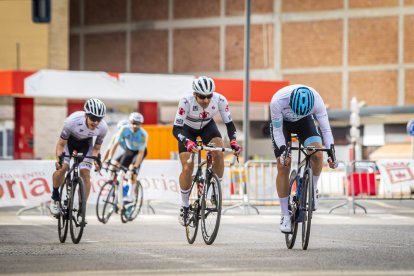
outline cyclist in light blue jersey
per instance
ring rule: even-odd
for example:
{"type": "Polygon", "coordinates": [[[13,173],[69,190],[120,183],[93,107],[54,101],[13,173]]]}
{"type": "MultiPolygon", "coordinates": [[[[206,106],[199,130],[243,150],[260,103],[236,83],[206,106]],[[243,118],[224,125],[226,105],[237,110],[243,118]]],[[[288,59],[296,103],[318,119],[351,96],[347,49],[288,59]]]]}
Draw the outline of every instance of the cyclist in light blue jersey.
{"type": "MultiPolygon", "coordinates": [[[[147,150],[148,134],[141,126],[144,121],[144,117],[139,112],[134,112],[129,115],[129,124],[121,127],[115,137],[115,140],[110,149],[108,154],[107,161],[109,163],[119,145],[124,148],[125,151],[124,154],[117,158],[118,163],[123,166],[128,168],[130,172],[132,177],[128,180],[129,184],[136,183],[137,176],[139,172],[140,167],[147,154],[147,150]]],[[[133,184],[132,186],[133,190],[135,188],[133,184]]]]}

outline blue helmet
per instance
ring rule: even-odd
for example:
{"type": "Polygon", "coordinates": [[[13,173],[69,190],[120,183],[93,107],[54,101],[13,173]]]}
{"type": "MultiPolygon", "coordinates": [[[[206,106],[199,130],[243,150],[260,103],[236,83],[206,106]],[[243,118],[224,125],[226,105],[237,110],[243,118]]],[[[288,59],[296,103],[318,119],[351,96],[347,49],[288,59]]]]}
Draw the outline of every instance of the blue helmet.
{"type": "Polygon", "coordinates": [[[299,87],[294,90],[291,93],[289,105],[292,110],[296,115],[301,116],[305,116],[311,113],[312,110],[314,106],[314,95],[312,91],[308,88],[306,87],[299,87]]]}

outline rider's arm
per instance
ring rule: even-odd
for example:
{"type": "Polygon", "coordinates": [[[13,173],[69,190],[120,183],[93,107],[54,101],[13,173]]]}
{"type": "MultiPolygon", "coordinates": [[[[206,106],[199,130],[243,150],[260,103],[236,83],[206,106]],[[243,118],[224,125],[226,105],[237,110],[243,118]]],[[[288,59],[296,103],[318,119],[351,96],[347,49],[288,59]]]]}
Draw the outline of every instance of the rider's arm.
{"type": "Polygon", "coordinates": [[[138,154],[134,164],[133,165],[134,168],[138,168],[141,164],[144,157],[145,149],[144,150],[140,150],[138,154]]]}
{"type": "Polygon", "coordinates": [[[185,145],[188,139],[184,134],[183,136],[183,128],[185,120],[186,117],[190,109],[190,105],[187,99],[185,97],[180,100],[174,122],[173,130],[173,134],[176,139],[185,145]]]}
{"type": "Polygon", "coordinates": [[[285,139],[283,131],[283,118],[282,109],[279,104],[277,97],[273,97],[271,103],[271,116],[272,132],[271,134],[280,152],[280,154],[284,151],[286,147],[285,143],[285,139]]]}
{"type": "Polygon", "coordinates": [[[64,151],[64,148],[67,142],[68,141],[61,138],[59,138],[59,139],[56,146],[56,158],[57,162],[61,161],[59,160],[59,156],[61,156],[64,151]]]}
{"type": "Polygon", "coordinates": [[[232,120],[231,114],[229,108],[228,102],[226,98],[222,95],[220,95],[218,105],[220,114],[222,119],[225,124],[227,129],[227,133],[230,140],[230,141],[238,139],[236,134],[237,134],[235,126],[232,120]]]}
{"type": "Polygon", "coordinates": [[[334,142],[334,139],[332,133],[326,108],[324,103],[321,97],[317,96],[315,99],[315,104],[314,113],[317,120],[318,121],[322,136],[325,148],[329,149],[332,143],[333,146],[334,142]]]}

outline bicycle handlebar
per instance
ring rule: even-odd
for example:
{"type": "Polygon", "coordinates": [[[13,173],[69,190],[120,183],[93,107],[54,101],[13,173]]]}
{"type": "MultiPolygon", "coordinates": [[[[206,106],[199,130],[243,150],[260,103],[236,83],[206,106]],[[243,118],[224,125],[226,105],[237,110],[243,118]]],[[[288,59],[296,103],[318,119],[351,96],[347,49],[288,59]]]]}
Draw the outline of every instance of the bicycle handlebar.
{"type": "MultiPolygon", "coordinates": [[[[208,151],[212,151],[229,152],[234,152],[233,149],[229,148],[222,147],[218,147],[200,146],[195,147],[200,151],[203,150],[208,151]]],[[[193,162],[194,160],[195,153],[193,152],[192,151],[190,157],[187,161],[188,164],[193,162]]]]}
{"type": "Polygon", "coordinates": [[[99,167],[102,167],[101,156],[99,152],[98,156],[84,156],[83,153],[75,152],[74,152],[70,155],[66,155],[68,154],[63,153],[59,156],[59,160],[58,162],[61,167],[63,162],[63,161],[65,157],[74,158],[79,158],[79,157],[92,159],[98,162],[99,167]]]}

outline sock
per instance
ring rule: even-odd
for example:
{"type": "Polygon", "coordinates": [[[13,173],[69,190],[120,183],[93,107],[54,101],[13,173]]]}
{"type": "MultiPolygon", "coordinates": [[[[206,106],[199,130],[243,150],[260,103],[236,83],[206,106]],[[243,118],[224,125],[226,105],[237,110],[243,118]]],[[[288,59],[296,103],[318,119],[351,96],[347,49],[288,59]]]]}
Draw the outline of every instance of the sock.
{"type": "Polygon", "coordinates": [[[191,188],[187,190],[183,190],[181,189],[182,206],[188,208],[189,206],[189,195],[191,188]]]}
{"type": "Polygon", "coordinates": [[[57,188],[53,187],[52,196],[53,199],[58,200],[59,196],[59,188],[57,188]]]}
{"type": "Polygon", "coordinates": [[[283,216],[287,216],[289,215],[288,206],[288,197],[282,197],[284,198],[279,198],[280,202],[281,210],[281,215],[283,216]]]}
{"type": "Polygon", "coordinates": [[[316,191],[318,186],[318,181],[320,177],[321,176],[317,176],[313,175],[313,190],[315,195],[316,195],[316,191]]]}

